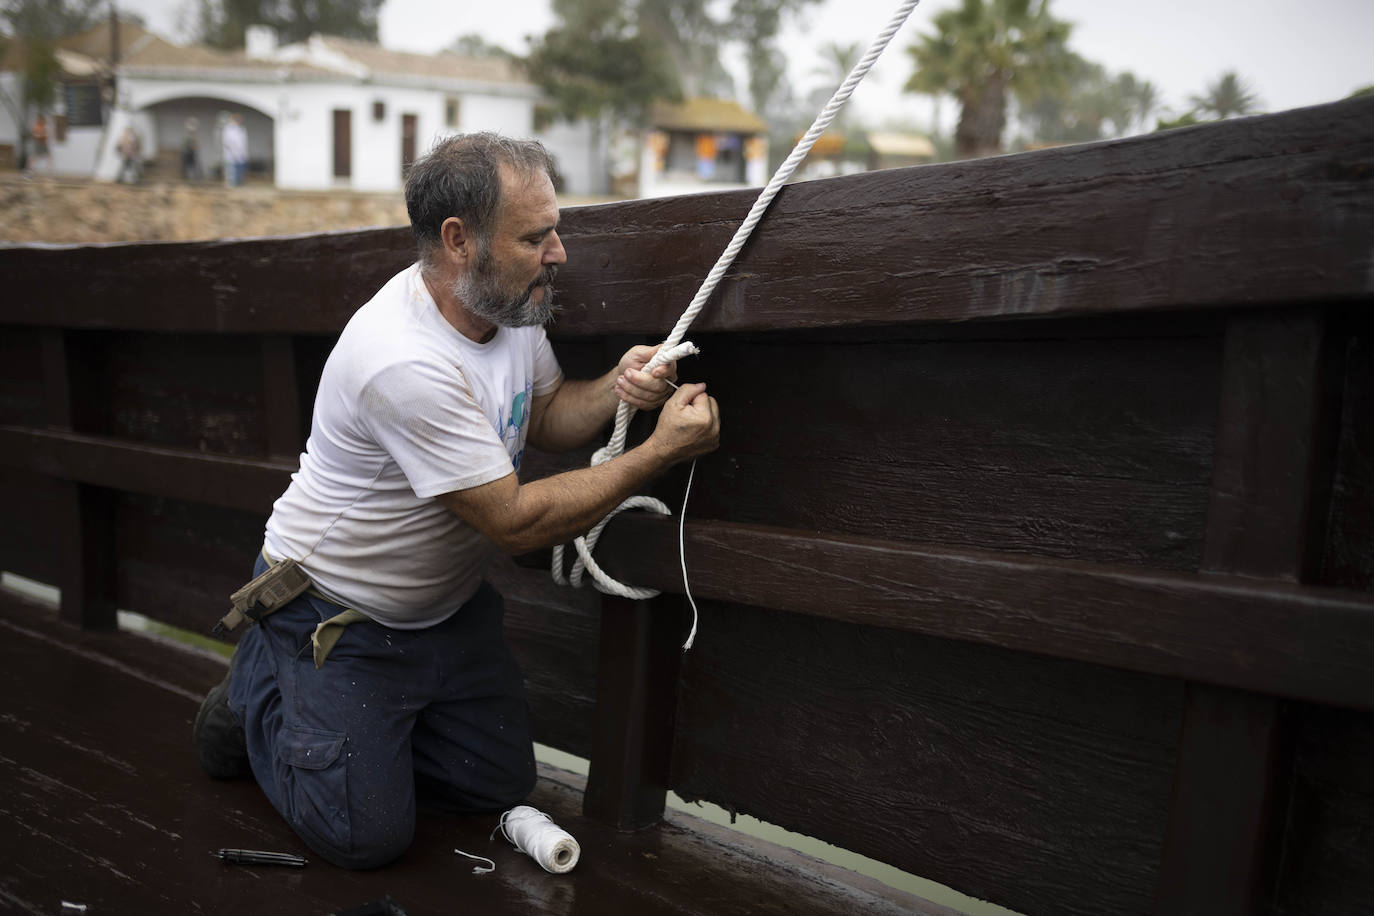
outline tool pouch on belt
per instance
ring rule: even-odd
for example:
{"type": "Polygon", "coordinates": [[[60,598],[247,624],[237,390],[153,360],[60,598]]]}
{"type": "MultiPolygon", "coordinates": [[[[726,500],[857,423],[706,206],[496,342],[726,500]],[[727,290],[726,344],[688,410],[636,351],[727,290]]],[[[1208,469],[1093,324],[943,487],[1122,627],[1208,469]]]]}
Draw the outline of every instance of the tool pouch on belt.
{"type": "Polygon", "coordinates": [[[276,563],[230,596],[231,610],[212,628],[212,634],[220,638],[248,618],[255,622],[277,610],[304,592],[312,584],[294,559],[287,559],[276,563]]]}

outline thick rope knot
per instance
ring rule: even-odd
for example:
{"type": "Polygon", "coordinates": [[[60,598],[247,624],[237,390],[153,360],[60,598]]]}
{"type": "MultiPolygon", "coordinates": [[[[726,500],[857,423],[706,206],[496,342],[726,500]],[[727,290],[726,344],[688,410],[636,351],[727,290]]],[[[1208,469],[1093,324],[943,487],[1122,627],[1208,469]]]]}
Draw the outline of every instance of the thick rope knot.
{"type": "MultiPolygon", "coordinates": [[[[602,531],[611,518],[627,509],[639,508],[670,516],[671,512],[661,500],[645,496],[633,496],[624,501],[584,536],[572,541],[578,557],[566,579],[563,573],[564,547],[560,545],[554,546],[551,567],[552,577],[557,584],[581,587],[584,571],[590,572],[596,588],[604,593],[635,599],[651,598],[661,594],[658,590],[628,586],[611,577],[594,561],[592,554],[602,531]]],[[[623,402],[618,406],[615,428],[607,445],[597,450],[592,456],[591,465],[598,466],[623,454],[629,421],[636,409],[623,402]]],[[[688,340],[671,346],[665,342],[643,370],[649,373],[657,367],[701,351],[688,340]]]]}
{"type": "MultiPolygon", "coordinates": [[[[920,0],[901,0],[891,19],[873,40],[865,54],[853,68],[761,193],[687,308],[645,370],[649,371],[688,352],[698,352],[690,343],[680,343],[686,331],[721,281],[776,195],[804,159],[918,4],[920,0]]],[[[608,519],[634,504],[649,497],[632,497],[601,521],[586,537],[575,540],[580,559],[573,569],[573,585],[579,584],[582,565],[591,571],[600,591],[634,598],[654,597],[658,591],[630,588],[603,575],[591,559],[591,549],[608,519]]],[[[599,464],[623,453],[626,431],[633,408],[622,402],[617,412],[615,429],[606,447],[598,452],[592,464],[599,464]]],[[[568,584],[562,573],[562,549],[554,547],[552,576],[560,584],[568,584]]],[[[686,584],[685,554],[683,558],[684,587],[694,612],[693,628],[684,649],[689,648],[696,633],[695,604],[686,584]]],[[[650,500],[661,508],[662,514],[671,514],[659,500],[650,500]]],[[[679,538],[680,553],[684,550],[681,528],[679,538]]]]}

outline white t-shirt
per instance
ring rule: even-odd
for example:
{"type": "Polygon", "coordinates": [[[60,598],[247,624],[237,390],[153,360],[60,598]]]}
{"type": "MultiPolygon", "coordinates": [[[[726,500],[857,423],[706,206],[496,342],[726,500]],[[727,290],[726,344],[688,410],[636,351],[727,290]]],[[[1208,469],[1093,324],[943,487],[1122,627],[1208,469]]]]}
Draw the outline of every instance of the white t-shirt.
{"type": "Polygon", "coordinates": [[[500,328],[488,343],[473,342],[446,322],[426,288],[416,264],[396,275],[351,318],[325,365],[316,397],[310,437],[290,485],[276,503],[266,529],[265,550],[272,559],[295,558],[324,596],[400,630],[430,626],[447,618],[476,591],[494,545],[434,500],[433,496],[490,482],[518,470],[523,452],[532,398],[555,391],[563,376],[542,328],[500,328]]]}

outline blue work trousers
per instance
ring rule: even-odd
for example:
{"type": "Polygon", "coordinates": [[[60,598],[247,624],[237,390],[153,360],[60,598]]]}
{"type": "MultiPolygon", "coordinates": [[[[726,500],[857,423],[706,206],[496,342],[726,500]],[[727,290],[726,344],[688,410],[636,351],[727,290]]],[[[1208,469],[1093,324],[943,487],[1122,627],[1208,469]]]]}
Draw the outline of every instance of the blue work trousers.
{"type": "Polygon", "coordinates": [[[519,803],[533,788],[536,773],[521,672],[502,639],[503,601],[485,581],[474,596],[446,621],[425,629],[397,631],[367,620],[349,625],[321,668],[314,665],[310,636],[318,623],[340,612],[340,606],[306,593],[251,628],[240,641],[233,663],[229,705],[244,727],[252,772],[271,802],[316,854],[343,868],[372,868],[396,859],[411,845],[415,824],[418,791],[438,807],[457,812],[500,811],[519,803]]]}

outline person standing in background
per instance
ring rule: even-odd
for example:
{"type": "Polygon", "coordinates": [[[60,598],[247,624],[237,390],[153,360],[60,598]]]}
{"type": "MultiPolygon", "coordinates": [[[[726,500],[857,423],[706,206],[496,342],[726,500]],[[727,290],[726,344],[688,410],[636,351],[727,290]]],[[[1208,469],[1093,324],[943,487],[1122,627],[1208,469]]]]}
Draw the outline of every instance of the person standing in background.
{"type": "Polygon", "coordinates": [[[137,184],[141,175],[141,139],[133,127],[129,126],[124,128],[117,145],[121,160],[117,181],[122,183],[137,184]]]}
{"type": "Polygon", "coordinates": [[[48,140],[48,131],[45,117],[41,113],[36,116],[31,129],[34,150],[31,160],[31,169],[36,171],[39,158],[44,159],[46,164],[45,171],[51,174],[52,164],[48,140]]]}
{"type": "Polygon", "coordinates": [[[229,118],[223,129],[221,137],[226,185],[230,187],[237,187],[242,185],[248,157],[248,145],[247,136],[240,113],[234,112],[229,118]]]}
{"type": "Polygon", "coordinates": [[[185,120],[183,140],[181,152],[181,166],[183,181],[197,181],[201,179],[202,175],[199,157],[198,121],[194,116],[185,120]]]}

